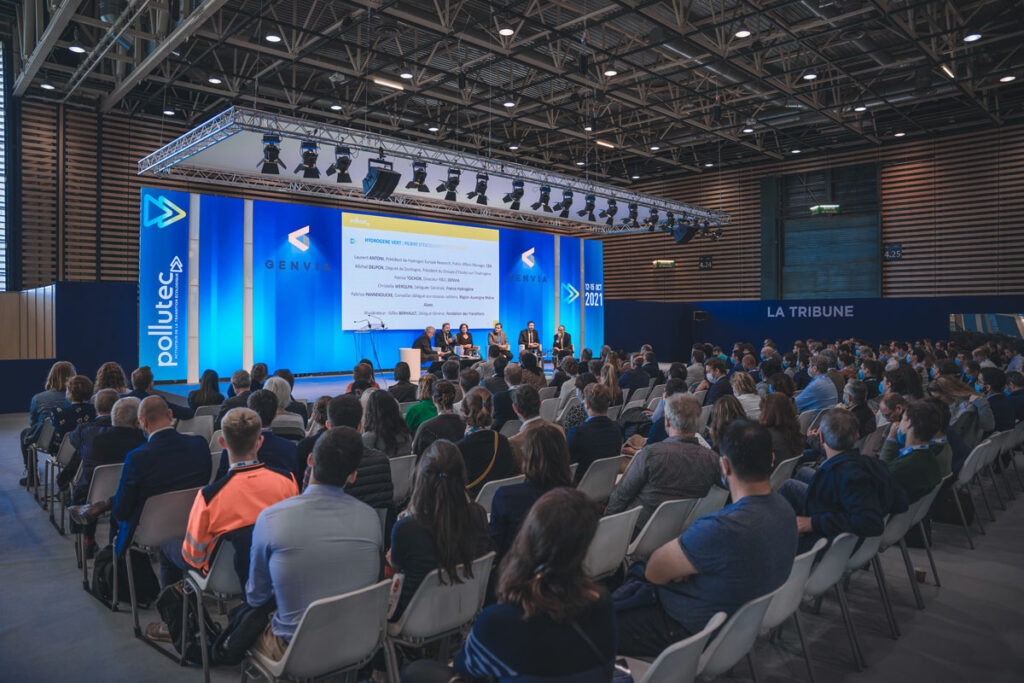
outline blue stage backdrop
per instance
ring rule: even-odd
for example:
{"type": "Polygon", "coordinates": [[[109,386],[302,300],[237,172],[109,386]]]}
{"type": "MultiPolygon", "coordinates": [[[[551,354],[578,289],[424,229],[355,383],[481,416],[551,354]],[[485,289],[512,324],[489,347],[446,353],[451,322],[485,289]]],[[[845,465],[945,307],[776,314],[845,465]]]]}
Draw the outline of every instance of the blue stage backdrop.
{"type": "MultiPolygon", "coordinates": [[[[139,365],[150,365],[159,381],[183,381],[211,367],[223,378],[245,365],[247,332],[251,332],[252,361],[267,363],[271,370],[288,367],[295,374],[349,371],[364,357],[384,368],[394,367],[401,347],[408,347],[423,330],[391,329],[365,334],[343,330],[342,282],[345,277],[363,277],[343,272],[342,210],[271,201],[252,201],[251,245],[252,285],[251,304],[247,304],[245,290],[246,232],[244,200],[216,196],[198,195],[198,271],[191,280],[198,291],[191,319],[198,324],[198,355],[190,359],[188,349],[189,218],[190,195],[145,187],[142,192],[140,262],[139,365]],[[246,306],[251,305],[251,330],[245,330],[246,306]]],[[[555,235],[540,232],[489,228],[498,232],[498,315],[514,348],[520,330],[533,319],[547,348],[555,332],[555,297],[561,293],[560,315],[580,351],[580,301],[590,292],[585,309],[586,347],[599,348],[604,339],[601,242],[561,237],[560,281],[555,265],[555,235]],[[580,278],[581,248],[585,275],[580,278]]],[[[488,329],[472,329],[475,343],[485,348],[488,329]]],[[[451,323],[454,331],[462,321],[438,319],[431,324],[451,323]]]]}

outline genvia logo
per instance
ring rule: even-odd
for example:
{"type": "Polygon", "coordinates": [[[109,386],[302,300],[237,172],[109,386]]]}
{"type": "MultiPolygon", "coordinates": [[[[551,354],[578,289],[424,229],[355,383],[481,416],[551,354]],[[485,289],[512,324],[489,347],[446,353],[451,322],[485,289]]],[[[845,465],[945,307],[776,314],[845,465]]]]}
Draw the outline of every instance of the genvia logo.
{"type": "Polygon", "coordinates": [[[527,268],[532,268],[535,264],[535,260],[534,255],[535,249],[536,248],[532,247],[521,254],[521,261],[525,264],[527,268]]]}
{"type": "Polygon", "coordinates": [[[308,235],[310,229],[308,225],[288,233],[288,239],[289,243],[303,253],[310,248],[310,243],[308,235]]]}
{"type": "Polygon", "coordinates": [[[155,197],[151,195],[145,195],[143,209],[143,222],[145,227],[155,226],[162,229],[180,220],[186,216],[186,212],[162,195],[155,197]]]}

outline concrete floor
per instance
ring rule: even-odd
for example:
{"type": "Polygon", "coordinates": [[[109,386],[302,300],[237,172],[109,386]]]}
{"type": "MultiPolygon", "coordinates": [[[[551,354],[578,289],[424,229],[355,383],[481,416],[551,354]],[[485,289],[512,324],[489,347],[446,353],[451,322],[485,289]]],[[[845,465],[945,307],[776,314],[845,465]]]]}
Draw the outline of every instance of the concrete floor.
{"type": "MultiPolygon", "coordinates": [[[[935,525],[936,559],[944,586],[922,585],[926,610],[915,609],[901,558],[894,548],[881,557],[903,636],[897,642],[889,636],[872,576],[864,571],[853,578],[849,595],[868,669],[860,674],[855,671],[836,602],[826,598],[820,616],[805,610],[802,617],[809,640],[817,682],[993,682],[1019,683],[1024,680],[1024,498],[1019,494],[1006,513],[996,509],[997,522],[987,524],[988,535],[976,539],[977,550],[971,551],[960,527],[935,525]]],[[[41,509],[17,482],[23,471],[16,439],[27,422],[27,414],[0,415],[0,504],[5,522],[0,529],[0,681],[157,681],[202,681],[200,669],[183,669],[132,637],[130,613],[112,613],[82,591],[71,537],[58,535],[41,509]]],[[[807,677],[795,632],[790,627],[775,645],[761,639],[754,650],[761,681],[807,681],[807,677]]],[[[238,669],[214,670],[214,681],[238,680],[238,669]]],[[[915,566],[928,567],[923,551],[911,550],[915,566]]],[[[748,669],[741,663],[730,677],[749,679],[748,669]]],[[[142,625],[156,618],[153,611],[143,612],[142,625]]]]}

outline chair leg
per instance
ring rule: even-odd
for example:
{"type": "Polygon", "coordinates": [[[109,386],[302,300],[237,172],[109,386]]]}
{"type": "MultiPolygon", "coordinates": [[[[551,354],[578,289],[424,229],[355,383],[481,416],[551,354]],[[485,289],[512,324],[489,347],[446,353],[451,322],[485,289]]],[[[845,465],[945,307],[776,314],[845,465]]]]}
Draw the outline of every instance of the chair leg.
{"type": "Polygon", "coordinates": [[[880,561],[877,553],[871,560],[872,567],[878,586],[886,617],[889,623],[890,630],[894,640],[899,638],[901,634],[895,616],[884,575],[882,571],[880,561]]]}
{"type": "Polygon", "coordinates": [[[757,671],[754,663],[753,658],[749,651],[746,656],[747,663],[750,670],[751,676],[754,683],[757,683],[758,681],[757,671]]]}
{"type": "MultiPolygon", "coordinates": [[[[982,481],[980,474],[976,473],[973,480],[977,485],[989,516],[990,521],[994,522],[995,520],[994,514],[982,481]]],[[[979,519],[980,521],[980,514],[979,519]]]]}
{"type": "Polygon", "coordinates": [[[899,545],[906,568],[908,578],[910,582],[916,605],[919,610],[923,610],[925,607],[918,584],[915,571],[913,567],[905,539],[900,539],[899,545]]]}
{"type": "Polygon", "coordinates": [[[1001,510],[1006,511],[1007,509],[997,482],[991,462],[985,469],[992,484],[995,496],[1001,510]]]}
{"type": "Polygon", "coordinates": [[[112,549],[112,556],[113,574],[112,579],[113,591],[110,608],[114,612],[118,611],[119,599],[119,593],[118,566],[119,560],[115,545],[112,549]]]}
{"type": "Polygon", "coordinates": [[[840,605],[841,611],[846,627],[855,665],[858,671],[863,671],[865,664],[860,649],[859,643],[847,600],[845,594],[837,582],[833,587],[840,605]]]}
{"type": "Polygon", "coordinates": [[[1007,496],[1008,500],[1012,501],[1016,500],[1016,495],[1013,489],[1009,476],[1007,463],[1001,463],[1000,474],[1001,472],[1003,482],[1006,488],[1007,496]]]}
{"type": "Polygon", "coordinates": [[[1011,452],[1010,463],[1014,470],[1015,476],[1023,492],[1024,490],[1024,481],[1021,480],[1020,474],[1018,468],[1016,464],[1015,453],[1011,452]]]}
{"type": "Polygon", "coordinates": [[[134,633],[136,637],[141,637],[142,633],[139,622],[138,607],[135,587],[134,582],[132,562],[132,551],[130,548],[126,550],[125,560],[129,587],[130,600],[130,604],[133,622],[134,633]]]}
{"type": "Polygon", "coordinates": [[[399,683],[398,661],[396,648],[394,642],[389,638],[385,638],[384,649],[386,668],[386,672],[388,677],[389,683],[399,683]]]}
{"type": "Polygon", "coordinates": [[[815,683],[814,674],[809,655],[809,651],[804,636],[799,616],[799,608],[793,614],[793,618],[798,636],[800,641],[805,662],[809,677],[810,683],[815,683]]]}
{"type": "Polygon", "coordinates": [[[210,679],[210,664],[206,631],[205,624],[205,609],[202,600],[202,593],[194,587],[193,589],[196,599],[196,613],[197,617],[204,678],[204,683],[209,683],[210,679]]]}
{"type": "Polygon", "coordinates": [[[925,532],[923,523],[919,522],[918,527],[922,536],[926,551],[931,567],[936,587],[941,587],[939,576],[933,555],[932,553],[931,544],[925,532]]]}
{"type": "Polygon", "coordinates": [[[971,550],[975,549],[969,526],[968,526],[963,508],[959,498],[959,492],[955,487],[953,490],[953,496],[958,510],[962,525],[968,540],[971,550]]]}

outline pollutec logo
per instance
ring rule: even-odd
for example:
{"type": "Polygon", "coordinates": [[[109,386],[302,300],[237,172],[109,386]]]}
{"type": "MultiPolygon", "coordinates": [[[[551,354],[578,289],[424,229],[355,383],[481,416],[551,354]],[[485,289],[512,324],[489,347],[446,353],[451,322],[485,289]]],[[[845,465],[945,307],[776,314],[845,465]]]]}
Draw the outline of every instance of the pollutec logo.
{"type": "Polygon", "coordinates": [[[534,255],[535,248],[531,247],[531,248],[521,254],[521,260],[528,268],[532,268],[535,264],[535,260],[534,255]]]}
{"type": "Polygon", "coordinates": [[[143,209],[143,222],[145,227],[155,226],[162,229],[180,220],[186,216],[186,212],[162,195],[155,198],[151,195],[145,195],[143,209]]]}
{"type": "Polygon", "coordinates": [[[303,253],[308,250],[310,246],[310,243],[308,235],[310,229],[308,225],[288,233],[288,239],[289,243],[303,253]]]}

